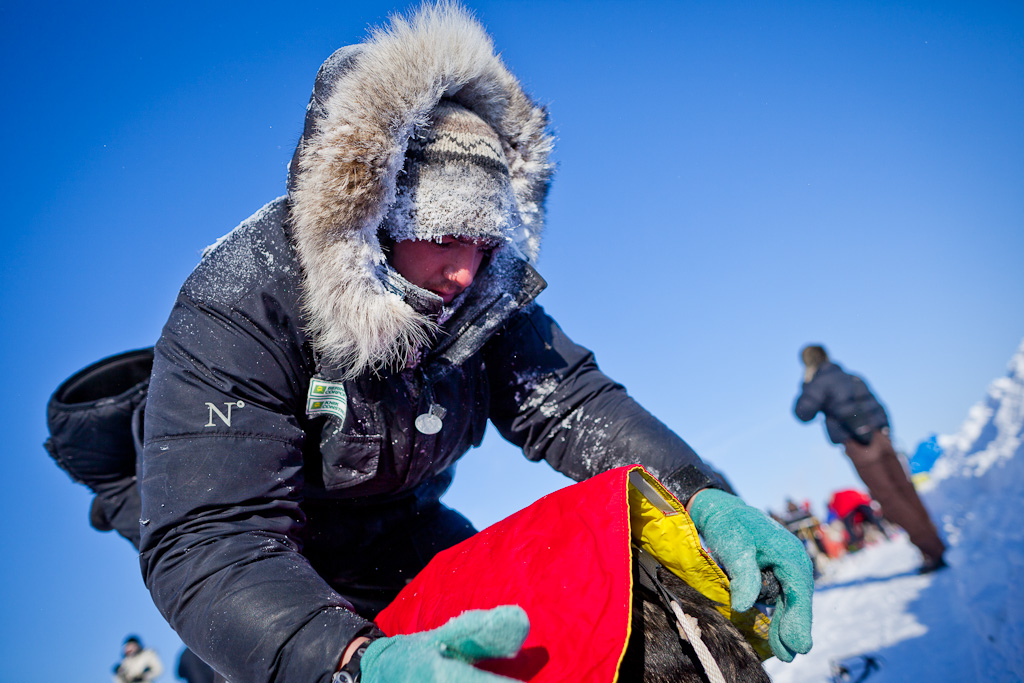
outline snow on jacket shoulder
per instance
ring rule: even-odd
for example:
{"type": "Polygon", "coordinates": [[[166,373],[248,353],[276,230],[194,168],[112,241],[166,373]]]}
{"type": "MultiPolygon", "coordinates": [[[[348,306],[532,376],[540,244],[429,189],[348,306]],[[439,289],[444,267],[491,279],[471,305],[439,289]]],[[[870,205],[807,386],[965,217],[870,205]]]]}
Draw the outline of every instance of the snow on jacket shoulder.
{"type": "Polygon", "coordinates": [[[846,372],[836,363],[827,362],[822,364],[810,381],[803,384],[802,390],[794,406],[794,413],[802,422],[811,422],[819,412],[824,413],[827,433],[833,444],[842,444],[853,437],[846,425],[853,416],[858,415],[875,429],[880,429],[889,425],[885,409],[872,393],[864,380],[857,376],[846,372]]]}

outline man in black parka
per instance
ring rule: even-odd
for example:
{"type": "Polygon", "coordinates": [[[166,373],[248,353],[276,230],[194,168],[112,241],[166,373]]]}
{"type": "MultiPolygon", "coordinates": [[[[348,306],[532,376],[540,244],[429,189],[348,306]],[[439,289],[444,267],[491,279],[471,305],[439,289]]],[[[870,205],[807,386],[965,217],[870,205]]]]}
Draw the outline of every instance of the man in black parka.
{"type": "Polygon", "coordinates": [[[363,680],[389,680],[380,663],[422,659],[377,632],[370,620],[433,555],[475,533],[468,521],[439,502],[463,453],[481,443],[488,420],[531,460],[542,460],[577,481],[620,465],[640,462],[694,509],[694,520],[736,585],[760,582],[758,568],[773,568],[787,596],[775,614],[773,647],[784,660],[810,648],[810,567],[799,544],[722,489],[718,478],[685,443],[599,370],[590,351],[572,342],[534,300],[546,284],[534,269],[551,169],[546,111],[532,102],[495,53],[482,27],[457,6],[440,3],[375,33],[364,43],[339,50],[320,68],[284,196],[270,203],[209,249],[183,286],[157,346],[145,412],[145,442],[139,478],[142,504],[141,565],[154,601],[185,643],[226,678],[241,683],[347,680],[360,676],[357,647],[370,640],[363,680]],[[714,531],[726,527],[745,531],[735,537],[714,531]]]}
{"type": "Polygon", "coordinates": [[[922,552],[924,559],[921,570],[927,572],[943,567],[945,546],[891,443],[888,417],[884,408],[861,377],[846,372],[837,364],[831,361],[825,349],[819,345],[808,345],[801,350],[801,360],[805,367],[804,384],[794,406],[794,413],[802,422],[811,422],[819,412],[824,414],[827,434],[832,443],[842,446],[871,495],[879,503],[886,518],[904,528],[910,539],[922,552]]]}

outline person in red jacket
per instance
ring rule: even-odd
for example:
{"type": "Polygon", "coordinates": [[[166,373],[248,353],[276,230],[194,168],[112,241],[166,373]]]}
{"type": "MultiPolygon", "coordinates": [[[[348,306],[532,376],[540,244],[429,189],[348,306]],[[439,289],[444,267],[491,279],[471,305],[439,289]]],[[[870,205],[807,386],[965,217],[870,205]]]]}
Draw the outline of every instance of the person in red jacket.
{"type": "Polygon", "coordinates": [[[887,535],[881,521],[872,506],[872,499],[863,492],[853,489],[844,489],[833,493],[828,504],[828,509],[843,523],[848,535],[849,545],[852,549],[859,549],[864,545],[865,539],[864,524],[875,527],[885,538],[887,535]]]}

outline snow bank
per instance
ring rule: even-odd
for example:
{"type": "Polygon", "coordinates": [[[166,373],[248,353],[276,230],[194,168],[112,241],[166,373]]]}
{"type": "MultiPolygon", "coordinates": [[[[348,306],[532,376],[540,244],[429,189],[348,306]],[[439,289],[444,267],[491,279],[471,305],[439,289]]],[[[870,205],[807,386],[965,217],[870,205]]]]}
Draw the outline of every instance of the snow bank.
{"type": "Polygon", "coordinates": [[[990,386],[985,400],[971,408],[967,418],[957,434],[950,436],[940,436],[938,440],[945,454],[935,463],[931,473],[931,485],[943,480],[956,477],[970,478],[984,475],[989,468],[1004,460],[1014,457],[1021,450],[1024,421],[1024,341],[1010,362],[1007,375],[994,381],[990,386]]]}
{"type": "Polygon", "coordinates": [[[935,465],[923,499],[940,520],[952,548],[948,556],[953,567],[957,594],[968,616],[969,635],[975,639],[976,665],[980,680],[1024,680],[1024,591],[1017,579],[1024,575],[1024,418],[1024,343],[1010,362],[1007,375],[992,382],[985,400],[972,408],[959,433],[938,439],[945,452],[935,465]]]}

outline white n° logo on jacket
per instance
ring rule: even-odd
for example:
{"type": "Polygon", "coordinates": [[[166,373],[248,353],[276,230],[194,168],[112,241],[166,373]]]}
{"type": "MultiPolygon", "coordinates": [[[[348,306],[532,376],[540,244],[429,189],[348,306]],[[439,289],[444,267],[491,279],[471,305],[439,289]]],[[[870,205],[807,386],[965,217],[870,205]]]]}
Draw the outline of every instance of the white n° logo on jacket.
{"type": "Polygon", "coordinates": [[[212,427],[216,426],[214,419],[215,414],[226,426],[231,427],[232,412],[233,408],[245,408],[244,402],[240,400],[239,401],[225,402],[226,414],[219,409],[214,403],[208,402],[205,403],[209,411],[208,421],[203,427],[212,427]]]}

